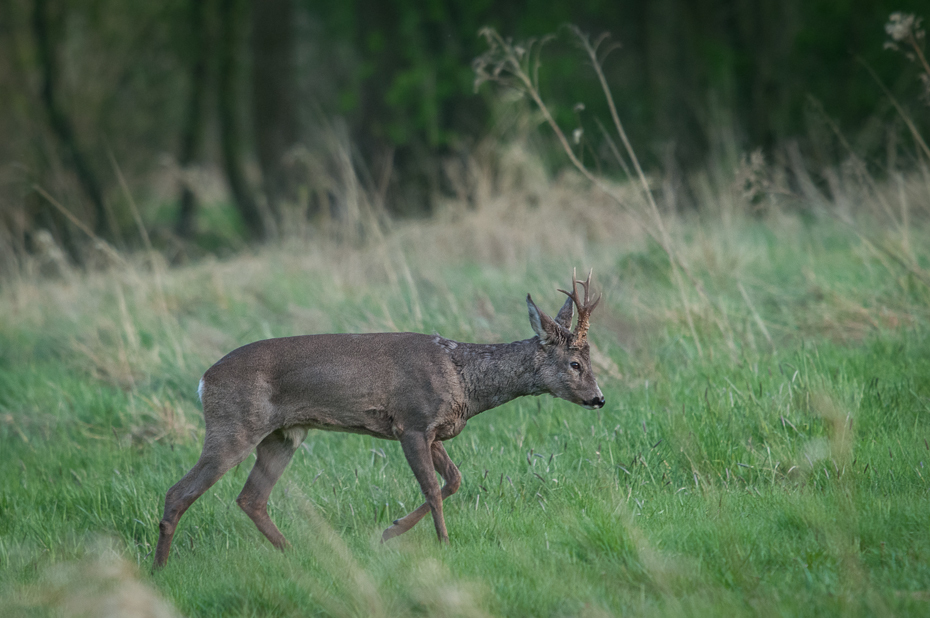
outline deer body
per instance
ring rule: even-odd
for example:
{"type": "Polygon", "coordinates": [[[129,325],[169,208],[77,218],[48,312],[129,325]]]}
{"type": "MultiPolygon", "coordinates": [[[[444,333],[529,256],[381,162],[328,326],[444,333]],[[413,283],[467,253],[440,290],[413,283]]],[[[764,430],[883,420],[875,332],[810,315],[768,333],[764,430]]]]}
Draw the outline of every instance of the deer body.
{"type": "Polygon", "coordinates": [[[408,531],[427,513],[431,511],[439,540],[448,541],[441,501],[457,491],[462,476],[447,455],[441,442],[459,435],[469,418],[521,396],[548,393],[593,409],[605,403],[592,372],[586,339],[587,317],[596,304],[587,302],[588,277],[583,305],[574,290],[554,321],[539,310],[527,296],[530,318],[536,337],[508,344],[464,344],[434,335],[403,333],[311,335],[264,340],[235,349],[205,372],[199,388],[206,423],[204,449],[195,467],[167,492],[154,566],[166,564],[177,522],[186,509],[226,472],[256,450],[256,463],[237,501],[271,543],[282,550],[288,543],[267,514],[266,506],[272,488],[310,429],[352,432],[399,441],[427,502],[386,529],[383,541],[408,531]],[[579,308],[579,328],[570,333],[574,302],[579,308]],[[446,481],[440,490],[434,470],[446,481]]]}

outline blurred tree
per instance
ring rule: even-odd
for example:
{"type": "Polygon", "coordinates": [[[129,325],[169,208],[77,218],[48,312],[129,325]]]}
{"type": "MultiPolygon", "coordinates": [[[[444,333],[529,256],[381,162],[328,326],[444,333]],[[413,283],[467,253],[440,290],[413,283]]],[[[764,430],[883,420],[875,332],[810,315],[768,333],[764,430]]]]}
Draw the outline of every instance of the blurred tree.
{"type": "Polygon", "coordinates": [[[187,0],[189,18],[186,42],[186,54],[189,58],[189,88],[186,114],[181,130],[181,141],[178,163],[181,173],[180,203],[175,226],[176,233],[183,238],[190,238],[194,232],[194,224],[197,207],[197,197],[190,183],[188,170],[202,151],[206,126],[205,103],[204,99],[208,89],[208,64],[211,48],[207,18],[211,3],[207,0],[187,0]]]}
{"type": "Polygon", "coordinates": [[[236,206],[249,234],[255,239],[265,240],[275,235],[274,223],[269,216],[265,216],[260,210],[244,169],[245,145],[240,127],[241,57],[247,23],[246,12],[248,6],[244,0],[220,0],[220,32],[217,52],[218,57],[217,99],[223,169],[236,206]]]}
{"type": "Polygon", "coordinates": [[[262,186],[270,217],[280,226],[282,203],[295,201],[294,184],[288,172],[286,156],[299,139],[295,106],[296,77],[294,70],[295,55],[294,42],[294,9],[292,0],[253,0],[251,13],[252,111],[255,152],[262,174],[262,186]]]}
{"type": "MultiPolygon", "coordinates": [[[[346,4],[354,15],[349,33],[358,56],[356,80],[343,86],[355,90],[340,97],[342,111],[350,118],[353,140],[370,166],[377,170],[391,165],[394,173],[393,196],[388,205],[397,214],[421,214],[429,211],[432,198],[440,189],[442,182],[442,160],[481,135],[489,118],[485,101],[474,95],[471,61],[482,49],[476,32],[494,15],[493,3],[486,0],[425,0],[350,0],[346,4]]],[[[334,23],[344,23],[334,4],[328,8],[308,7],[334,23]]]]}
{"type": "Polygon", "coordinates": [[[59,143],[65,161],[73,170],[86,196],[93,208],[94,220],[92,226],[96,234],[105,238],[112,238],[113,228],[105,210],[103,191],[101,185],[86,156],[77,136],[71,119],[61,106],[58,99],[60,76],[56,44],[62,37],[55,26],[59,21],[54,19],[48,0],[34,0],[32,22],[36,53],[36,59],[41,79],[40,96],[49,126],[59,143]]]}
{"type": "MultiPolygon", "coordinates": [[[[602,138],[593,117],[608,118],[599,85],[561,24],[572,23],[595,36],[609,30],[621,45],[603,65],[624,123],[644,163],[657,167],[686,170],[724,152],[731,159],[760,145],[773,151],[794,138],[819,156],[817,165],[829,165],[847,155],[806,102],[815,97],[862,156],[883,156],[888,135],[899,131],[904,139],[888,141],[904,153],[909,141],[882,93],[853,56],[859,54],[905,105],[914,104],[913,120],[925,131],[930,119],[918,110],[916,69],[884,49],[884,24],[892,10],[926,13],[926,0],[661,0],[645,3],[588,0],[560,3],[526,0],[498,3],[487,0],[202,0],[0,0],[0,80],[16,94],[0,92],[0,179],[17,178],[0,184],[0,203],[36,202],[32,184],[44,187],[102,236],[111,237],[135,226],[109,163],[109,153],[146,209],[143,217],[190,237],[198,220],[196,195],[186,178],[171,188],[173,202],[165,209],[160,159],[175,152],[179,169],[218,163],[248,235],[257,240],[277,236],[285,203],[296,202],[297,185],[317,182],[333,165],[321,136],[336,116],[349,128],[352,163],[363,182],[386,193],[389,210],[401,215],[429,213],[431,198],[443,190],[447,161],[468,151],[470,144],[489,135],[501,137],[492,98],[472,93],[471,60],[485,50],[476,33],[485,24],[518,41],[559,34],[541,53],[541,91],[565,129],[583,128],[585,155],[598,152],[602,138]]],[[[66,241],[69,227],[33,203],[22,207],[21,227],[48,226],[66,241]]]]}

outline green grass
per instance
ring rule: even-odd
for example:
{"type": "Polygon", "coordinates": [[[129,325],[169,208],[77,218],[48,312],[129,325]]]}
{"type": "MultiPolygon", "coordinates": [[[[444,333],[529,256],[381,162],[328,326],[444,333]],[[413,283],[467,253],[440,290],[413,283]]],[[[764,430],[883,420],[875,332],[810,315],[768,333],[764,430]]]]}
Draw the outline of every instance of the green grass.
{"type": "MultiPolygon", "coordinates": [[[[252,255],[165,271],[140,265],[63,281],[11,283],[0,294],[0,602],[6,616],[100,614],[103,606],[158,597],[188,616],[423,615],[925,615],[930,609],[930,294],[925,285],[868,250],[849,227],[781,215],[765,221],[677,221],[678,244],[711,304],[689,287],[684,290],[699,341],[695,341],[666,257],[643,238],[587,240],[592,231],[568,231],[563,248],[538,244],[519,218],[481,237],[463,260],[443,234],[472,238],[468,224],[416,224],[371,249],[284,245],[252,255]],[[271,496],[270,513],[294,547],[285,554],[274,551],[234,503],[252,460],[231,471],[183,516],[167,569],[149,572],[165,492],[199,456],[202,423],[195,391],[199,375],[223,353],[252,339],[309,332],[417,330],[470,341],[515,340],[530,335],[523,298],[530,291],[543,309],[555,312],[571,266],[592,266],[605,299],[591,323],[596,368],[608,405],[596,413],[547,397],[522,399],[477,417],[447,448],[465,476],[461,490],[444,505],[452,545],[439,547],[429,520],[384,547],[377,542],[384,527],[422,500],[398,444],[350,434],[312,432],[271,496]],[[503,250],[493,233],[515,235],[512,253],[503,250]]],[[[919,245],[911,238],[917,258],[926,260],[930,244],[919,245]]]]}

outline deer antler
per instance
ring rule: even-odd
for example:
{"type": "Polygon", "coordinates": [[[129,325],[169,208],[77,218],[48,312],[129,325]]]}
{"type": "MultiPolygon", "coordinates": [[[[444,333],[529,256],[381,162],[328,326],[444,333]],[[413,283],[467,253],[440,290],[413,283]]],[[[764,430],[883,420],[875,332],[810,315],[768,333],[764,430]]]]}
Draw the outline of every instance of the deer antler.
{"type": "Polygon", "coordinates": [[[573,347],[582,347],[586,341],[586,336],[589,325],[589,319],[591,314],[600,301],[601,297],[599,295],[592,303],[589,296],[591,279],[593,269],[589,270],[589,275],[585,281],[576,280],[576,270],[573,268],[572,285],[573,288],[571,293],[561,289],[557,290],[571,298],[578,310],[578,316],[572,343],[573,347]],[[583,302],[579,299],[577,288],[578,283],[582,284],[584,292],[584,297],[583,302]]]}

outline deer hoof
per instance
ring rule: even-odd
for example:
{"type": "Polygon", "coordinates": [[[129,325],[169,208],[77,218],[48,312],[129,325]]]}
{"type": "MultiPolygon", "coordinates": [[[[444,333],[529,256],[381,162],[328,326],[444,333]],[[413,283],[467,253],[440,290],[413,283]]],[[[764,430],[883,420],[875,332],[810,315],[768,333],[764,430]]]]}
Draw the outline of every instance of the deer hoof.
{"type": "Polygon", "coordinates": [[[384,530],[381,541],[382,544],[387,541],[403,533],[403,531],[397,527],[396,524],[384,530]]]}

